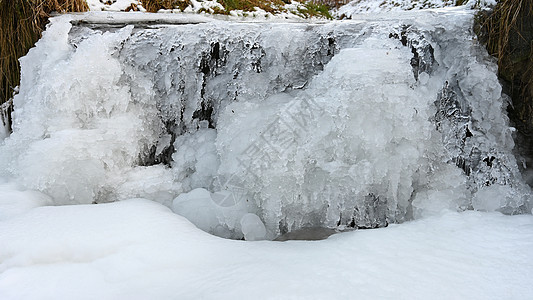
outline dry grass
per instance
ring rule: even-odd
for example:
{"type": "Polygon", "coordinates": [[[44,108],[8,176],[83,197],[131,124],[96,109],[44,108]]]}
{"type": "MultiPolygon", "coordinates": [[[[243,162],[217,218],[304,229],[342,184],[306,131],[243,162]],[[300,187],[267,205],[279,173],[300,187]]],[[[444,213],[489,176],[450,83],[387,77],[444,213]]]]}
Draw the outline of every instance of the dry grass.
{"type": "Polygon", "coordinates": [[[498,72],[500,77],[505,83],[506,92],[512,97],[513,103],[509,110],[509,115],[519,133],[529,141],[528,151],[529,155],[533,155],[533,0],[500,0],[491,14],[483,13],[478,15],[478,24],[475,29],[482,42],[486,43],[489,53],[498,58],[498,72]]]}
{"type": "MultiPolygon", "coordinates": [[[[284,4],[292,2],[289,0],[216,0],[225,8],[221,9],[214,7],[212,9],[214,14],[228,14],[233,10],[240,10],[246,12],[254,12],[256,7],[273,14],[285,11],[284,4]]],[[[298,10],[303,17],[320,16],[330,18],[329,7],[338,6],[348,1],[349,0],[313,0],[304,4],[306,8],[298,10]]],[[[174,9],[178,8],[182,11],[191,4],[189,0],[142,0],[143,7],[149,12],[155,13],[161,9],[174,9]]],[[[201,12],[209,12],[209,10],[204,8],[199,11],[201,12]]]]}
{"type": "Polygon", "coordinates": [[[324,5],[328,7],[329,8],[337,8],[350,2],[352,0],[312,0],[308,2],[311,2],[317,5],[324,5]]]}
{"type": "Polygon", "coordinates": [[[161,9],[173,9],[178,8],[182,11],[190,4],[190,0],[141,0],[142,4],[145,9],[149,12],[155,13],[161,9]]]}
{"type": "Polygon", "coordinates": [[[533,18],[533,2],[530,0],[501,0],[495,8],[491,17],[487,19],[485,24],[489,33],[488,42],[489,52],[499,58],[503,58],[513,50],[510,43],[511,39],[525,39],[521,34],[523,26],[523,21],[526,18],[533,18]]]}
{"type": "Polygon", "coordinates": [[[267,12],[274,13],[280,12],[282,8],[285,3],[280,0],[222,0],[218,1],[223,5],[228,14],[231,10],[241,10],[249,12],[256,10],[253,8],[257,7],[267,12]]]}
{"type": "Polygon", "coordinates": [[[8,102],[13,95],[14,88],[19,85],[20,79],[20,69],[18,58],[24,56],[40,37],[49,16],[50,12],[79,12],[88,10],[87,3],[83,0],[0,0],[0,105],[8,102]]]}
{"type": "Polygon", "coordinates": [[[38,32],[35,30],[36,26],[35,20],[32,16],[33,10],[29,2],[25,1],[0,0],[0,74],[1,78],[0,85],[0,104],[8,101],[12,96],[13,92],[13,88],[17,86],[19,82],[20,71],[18,62],[18,58],[24,55],[27,51],[35,42],[39,36],[38,32]]]}
{"type": "Polygon", "coordinates": [[[502,0],[495,8],[493,15],[488,19],[486,23],[488,33],[488,39],[487,43],[489,52],[498,58],[499,71],[500,75],[511,84],[510,89],[514,99],[518,98],[522,101],[515,101],[515,107],[517,116],[520,120],[533,126],[533,0],[502,0]]]}
{"type": "MultiPolygon", "coordinates": [[[[225,10],[219,13],[229,14],[230,11],[235,10],[241,10],[245,12],[254,12],[256,7],[273,14],[286,11],[284,5],[292,2],[289,0],[217,0],[223,5],[225,10]]],[[[330,6],[324,4],[326,0],[314,0],[305,2],[303,8],[299,8],[297,12],[293,12],[305,18],[316,16],[332,19],[331,15],[329,13],[330,6]]]]}
{"type": "Polygon", "coordinates": [[[88,6],[85,0],[32,0],[28,2],[34,3],[34,13],[38,14],[43,17],[48,17],[51,12],[65,13],[70,12],[81,12],[88,11],[88,6]]]}

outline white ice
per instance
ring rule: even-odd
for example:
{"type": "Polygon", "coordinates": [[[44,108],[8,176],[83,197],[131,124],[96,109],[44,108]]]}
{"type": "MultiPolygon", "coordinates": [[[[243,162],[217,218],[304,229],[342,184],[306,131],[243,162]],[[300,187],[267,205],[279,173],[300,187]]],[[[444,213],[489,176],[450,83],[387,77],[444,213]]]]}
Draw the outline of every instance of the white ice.
{"type": "Polygon", "coordinates": [[[467,29],[474,15],[465,8],[435,12],[409,12],[386,18],[324,24],[236,23],[179,16],[165,17],[170,24],[146,28],[144,15],[90,14],[55,18],[36,46],[22,60],[22,80],[20,90],[14,99],[13,133],[0,148],[1,173],[26,189],[45,193],[55,204],[100,203],[139,197],[163,203],[201,228],[222,237],[244,238],[241,220],[247,213],[257,215],[265,226],[267,239],[305,227],[334,227],[339,226],[376,227],[439,213],[443,209],[460,210],[473,209],[514,213],[531,211],[530,192],[521,177],[512,151],[513,143],[495,65],[467,29]],[[149,165],[171,145],[168,165],[149,165]],[[117,30],[106,30],[104,22],[132,24],[117,30]],[[103,29],[70,25],[83,20],[103,29]],[[460,170],[456,160],[463,159],[469,170],[460,170]],[[203,191],[201,198],[190,191],[203,191]]]}

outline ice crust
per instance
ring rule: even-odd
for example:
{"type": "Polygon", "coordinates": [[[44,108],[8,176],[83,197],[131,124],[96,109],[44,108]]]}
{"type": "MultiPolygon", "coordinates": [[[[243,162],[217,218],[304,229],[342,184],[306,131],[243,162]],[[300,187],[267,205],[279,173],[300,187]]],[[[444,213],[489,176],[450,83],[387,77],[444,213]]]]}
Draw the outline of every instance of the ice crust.
{"type": "Polygon", "coordinates": [[[105,26],[71,25],[69,16],[55,17],[36,46],[22,60],[22,80],[19,94],[14,98],[13,133],[0,148],[0,172],[24,187],[49,196],[55,204],[106,202],[140,197],[162,202],[204,230],[224,237],[255,239],[269,238],[305,227],[340,227],[373,228],[437,213],[444,209],[498,210],[510,214],[531,212],[530,190],[522,180],[513,152],[512,129],[505,114],[506,102],[496,75],[496,66],[470,32],[472,14],[463,10],[405,13],[373,21],[365,19],[324,24],[207,22],[202,24],[105,26]]]}

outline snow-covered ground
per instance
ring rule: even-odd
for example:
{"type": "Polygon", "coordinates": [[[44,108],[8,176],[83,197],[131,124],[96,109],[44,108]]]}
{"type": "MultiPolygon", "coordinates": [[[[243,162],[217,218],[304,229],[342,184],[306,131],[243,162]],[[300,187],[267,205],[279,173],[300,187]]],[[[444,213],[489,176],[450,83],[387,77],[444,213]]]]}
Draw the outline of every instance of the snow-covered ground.
{"type": "MultiPolygon", "coordinates": [[[[354,15],[363,14],[373,14],[385,12],[396,12],[409,10],[434,9],[460,5],[467,8],[482,8],[494,6],[497,0],[354,0],[338,8],[331,8],[332,15],[339,18],[350,18],[354,15]]],[[[230,17],[248,17],[254,19],[287,19],[298,20],[310,18],[298,10],[305,9],[305,1],[292,1],[286,4],[276,13],[267,12],[257,7],[251,12],[247,12],[239,10],[234,10],[230,12],[230,17]]],[[[110,1],[98,0],[87,0],[90,11],[146,11],[141,2],[137,0],[114,0],[110,1]]],[[[191,0],[189,5],[184,9],[183,13],[194,14],[212,14],[216,11],[224,11],[224,6],[215,0],[191,0]]],[[[173,9],[163,9],[158,12],[162,13],[181,13],[182,11],[178,8],[173,9]]]]}
{"type": "Polygon", "coordinates": [[[455,6],[459,4],[466,8],[487,8],[496,5],[496,0],[416,0],[354,0],[343,6],[338,9],[334,9],[334,16],[341,18],[350,18],[359,14],[373,14],[387,12],[398,12],[408,10],[433,9],[455,6]]]}
{"type": "MultiPolygon", "coordinates": [[[[228,18],[247,20],[270,20],[274,19],[281,20],[293,20],[314,19],[319,18],[324,19],[324,16],[311,17],[306,11],[305,1],[293,1],[289,3],[285,3],[281,6],[271,5],[275,12],[268,12],[258,7],[256,7],[250,11],[246,11],[234,9],[228,12],[228,18]]],[[[218,13],[219,17],[224,15],[219,13],[226,11],[221,1],[211,0],[190,0],[188,5],[182,10],[178,8],[170,9],[159,9],[158,14],[168,14],[172,13],[177,14],[193,14],[210,15],[218,13]]],[[[122,12],[136,12],[134,11],[146,12],[146,9],[142,6],[142,2],[135,0],[117,0],[113,1],[93,0],[87,0],[90,11],[99,12],[97,11],[122,12]]]]}
{"type": "MultiPolygon", "coordinates": [[[[341,233],[323,241],[251,242],[227,240],[208,235],[165,207],[147,200],[129,200],[109,204],[68,206],[50,206],[34,208],[0,222],[0,300],[39,299],[252,299],[530,299],[533,295],[533,219],[532,215],[506,216],[497,213],[467,212],[461,213],[449,212],[433,217],[380,229],[341,233]]],[[[27,199],[35,195],[19,195],[27,199]]]]}
{"type": "Polygon", "coordinates": [[[494,63],[469,30],[473,11],[461,7],[442,10],[369,15],[327,24],[222,22],[205,16],[169,14],[157,21],[157,15],[96,13],[55,18],[35,48],[22,60],[22,80],[19,93],[14,99],[14,133],[0,141],[0,299],[380,299],[533,299],[533,224],[531,192],[519,173],[520,158],[513,155],[512,130],[505,115],[506,99],[501,93],[494,63]],[[335,228],[387,226],[386,228],[339,233],[323,241],[255,241],[311,226],[335,228]],[[203,231],[226,237],[245,238],[248,242],[218,238],[203,231]]]}

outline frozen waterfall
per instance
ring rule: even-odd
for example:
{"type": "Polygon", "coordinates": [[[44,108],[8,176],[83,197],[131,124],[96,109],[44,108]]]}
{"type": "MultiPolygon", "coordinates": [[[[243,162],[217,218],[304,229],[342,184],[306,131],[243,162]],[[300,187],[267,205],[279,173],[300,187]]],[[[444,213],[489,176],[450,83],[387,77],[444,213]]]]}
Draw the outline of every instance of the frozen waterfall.
{"type": "Polygon", "coordinates": [[[0,146],[0,172],[26,188],[47,194],[55,204],[98,203],[134,198],[145,198],[163,203],[204,230],[222,237],[256,239],[270,238],[305,227],[350,228],[376,228],[445,210],[498,210],[508,214],[531,212],[530,190],[520,175],[510,126],[506,114],[507,98],[502,95],[495,64],[470,31],[473,13],[457,10],[403,12],[396,15],[327,23],[240,23],[196,18],[190,22],[171,17],[162,25],[143,20],[131,22],[109,13],[107,24],[91,22],[91,15],[55,17],[41,39],[22,61],[22,83],[14,99],[13,132],[0,146]]]}

